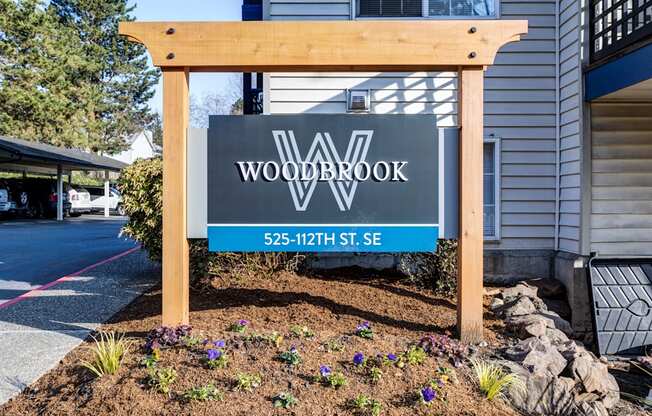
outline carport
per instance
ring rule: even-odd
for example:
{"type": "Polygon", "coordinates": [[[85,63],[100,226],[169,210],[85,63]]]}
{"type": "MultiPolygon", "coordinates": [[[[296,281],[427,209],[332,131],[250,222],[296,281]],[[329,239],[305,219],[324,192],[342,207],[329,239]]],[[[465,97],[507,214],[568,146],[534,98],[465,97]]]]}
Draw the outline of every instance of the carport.
{"type": "Polygon", "coordinates": [[[63,221],[63,176],[66,171],[69,175],[71,171],[100,171],[105,172],[104,190],[106,203],[104,209],[104,216],[109,217],[109,172],[119,172],[128,165],[111,158],[76,149],[62,148],[46,144],[0,136],[0,171],[24,173],[31,173],[51,175],[57,175],[57,221],[63,221]]]}

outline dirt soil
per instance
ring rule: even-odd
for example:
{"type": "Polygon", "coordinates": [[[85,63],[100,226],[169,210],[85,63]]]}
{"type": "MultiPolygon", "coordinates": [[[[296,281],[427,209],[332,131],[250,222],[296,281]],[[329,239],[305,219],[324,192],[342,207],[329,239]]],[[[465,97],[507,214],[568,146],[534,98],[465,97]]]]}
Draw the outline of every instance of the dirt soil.
{"type": "MultiPolygon", "coordinates": [[[[191,320],[194,335],[213,340],[226,339],[230,365],[224,369],[208,369],[201,362],[197,351],[183,347],[164,349],[158,367],[173,367],[179,375],[169,395],[153,392],[146,384],[147,370],[140,364],[145,355],[143,348],[148,332],[159,325],[161,305],[160,289],[155,290],[139,298],[104,326],[103,330],[123,332],[134,344],[118,374],[97,379],[79,364],[81,359],[90,359],[90,339],[66,356],[62,363],[19,396],[0,408],[0,415],[260,415],[355,415],[349,404],[360,392],[380,401],[383,407],[382,415],[516,415],[508,405],[499,401],[489,402],[478,393],[467,366],[455,369],[459,383],[449,383],[443,388],[443,400],[436,400],[431,407],[416,404],[415,393],[434,376],[440,366],[452,367],[448,359],[428,357],[425,364],[403,368],[383,367],[383,377],[376,385],[372,384],[369,376],[354,368],[351,357],[359,351],[370,357],[380,354],[399,353],[426,334],[453,334],[457,308],[453,301],[383,278],[349,279],[345,276],[305,277],[284,273],[273,278],[215,282],[215,287],[204,293],[193,293],[191,301],[191,320]],[[242,335],[227,330],[233,322],[242,319],[252,321],[247,333],[269,333],[276,331],[286,336],[280,347],[244,341],[242,335]],[[224,401],[188,402],[181,397],[188,388],[214,383],[224,394],[224,401]],[[348,385],[338,390],[316,383],[313,379],[322,363],[346,374],[348,385]],[[252,392],[243,392],[233,389],[237,373],[260,373],[263,384],[252,392]],[[291,392],[299,401],[291,410],[277,409],[272,406],[272,397],[283,391],[291,392]],[[302,363],[293,370],[275,358],[294,344],[301,355],[302,363]],[[375,337],[369,340],[354,336],[355,327],[363,321],[370,321],[375,337]],[[293,325],[308,326],[316,335],[311,338],[292,336],[290,329],[293,325]],[[323,344],[334,340],[342,344],[343,351],[330,351],[323,344]]],[[[486,315],[485,337],[490,346],[500,344],[500,323],[486,315]]]]}

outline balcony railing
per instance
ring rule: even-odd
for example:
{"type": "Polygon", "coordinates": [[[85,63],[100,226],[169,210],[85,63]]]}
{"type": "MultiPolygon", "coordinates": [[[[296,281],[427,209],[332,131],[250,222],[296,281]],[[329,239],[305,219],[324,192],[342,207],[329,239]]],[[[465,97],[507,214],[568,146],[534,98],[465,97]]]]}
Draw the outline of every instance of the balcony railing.
{"type": "Polygon", "coordinates": [[[609,56],[613,55],[634,44],[652,36],[652,0],[590,0],[590,42],[591,62],[599,61],[609,56]]]}

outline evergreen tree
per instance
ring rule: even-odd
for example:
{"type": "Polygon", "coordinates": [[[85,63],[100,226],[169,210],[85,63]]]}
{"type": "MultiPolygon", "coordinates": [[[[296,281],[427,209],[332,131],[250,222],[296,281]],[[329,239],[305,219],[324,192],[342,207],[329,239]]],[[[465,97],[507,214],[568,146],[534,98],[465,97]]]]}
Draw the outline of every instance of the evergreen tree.
{"type": "Polygon", "coordinates": [[[0,134],[49,143],[61,146],[82,146],[86,145],[85,115],[80,109],[79,104],[88,92],[76,79],[77,75],[84,71],[86,64],[74,32],[60,27],[53,15],[46,13],[42,0],[0,0],[0,134]]]}
{"type": "Polygon", "coordinates": [[[88,146],[93,150],[111,154],[125,149],[127,137],[139,132],[153,121],[148,102],[154,94],[154,86],[158,82],[159,71],[149,67],[144,46],[130,42],[118,35],[118,22],[133,20],[130,14],[134,7],[127,6],[127,0],[52,0],[48,9],[57,16],[63,28],[75,31],[83,51],[83,58],[90,64],[83,67],[79,75],[79,82],[84,85],[85,96],[84,108],[87,120],[88,146]]]}

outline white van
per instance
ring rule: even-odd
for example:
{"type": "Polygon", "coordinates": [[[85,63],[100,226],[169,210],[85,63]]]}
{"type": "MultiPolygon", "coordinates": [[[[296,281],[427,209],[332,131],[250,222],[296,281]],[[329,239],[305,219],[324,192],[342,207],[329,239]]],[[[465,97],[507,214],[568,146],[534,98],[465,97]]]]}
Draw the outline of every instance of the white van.
{"type": "MultiPolygon", "coordinates": [[[[106,198],[103,187],[87,187],[88,191],[90,194],[91,200],[90,204],[93,211],[104,212],[106,198]]],[[[122,203],[121,195],[117,189],[112,187],[109,189],[110,193],[108,202],[110,211],[116,213],[117,215],[124,216],[125,212],[122,203]]]]}
{"type": "Polygon", "coordinates": [[[71,216],[79,216],[83,214],[89,214],[92,212],[91,201],[91,196],[89,192],[84,188],[77,185],[67,185],[66,190],[68,194],[68,199],[71,203],[71,207],[70,212],[71,216]]]}

